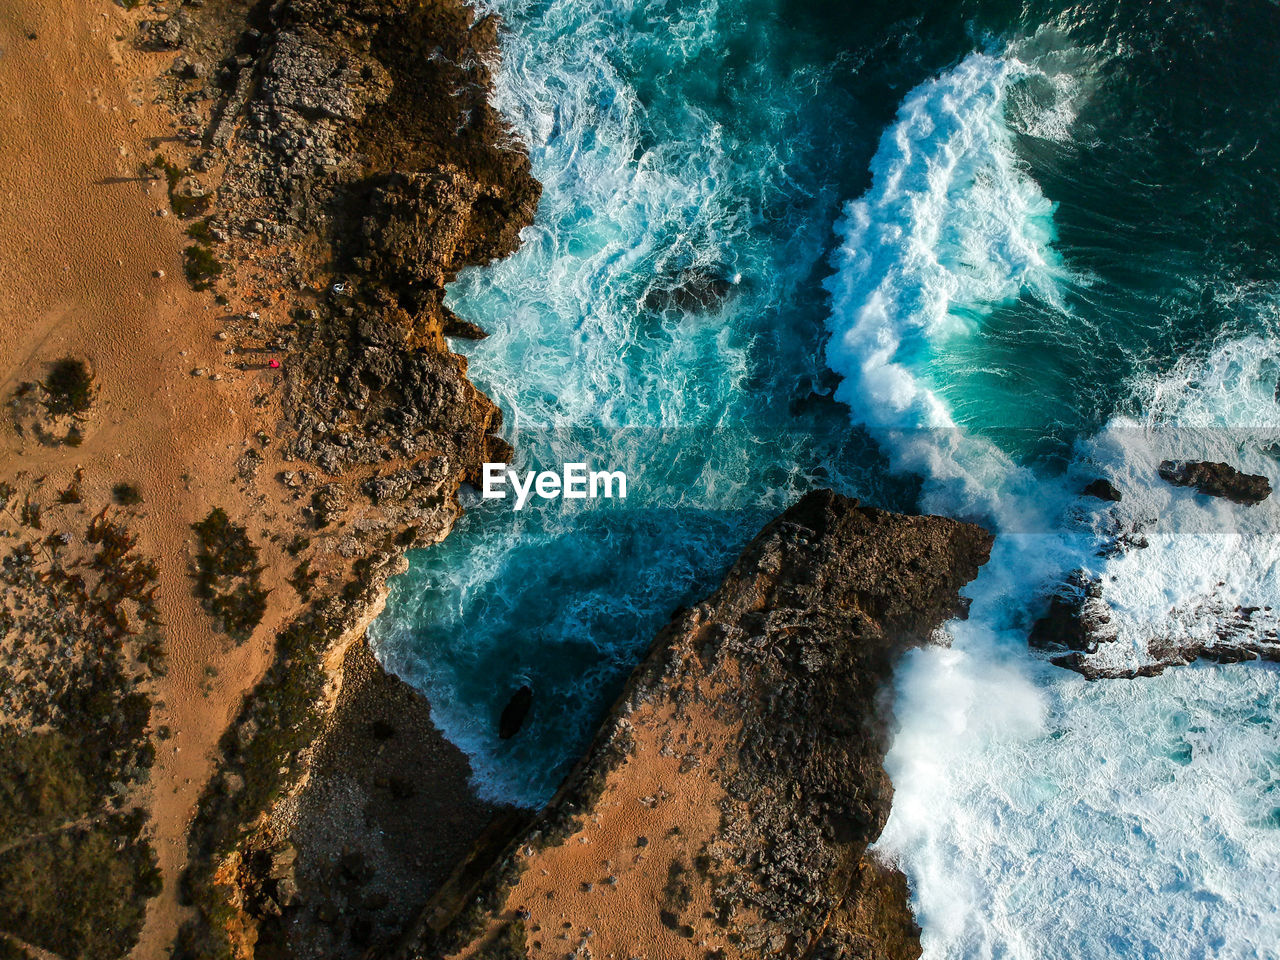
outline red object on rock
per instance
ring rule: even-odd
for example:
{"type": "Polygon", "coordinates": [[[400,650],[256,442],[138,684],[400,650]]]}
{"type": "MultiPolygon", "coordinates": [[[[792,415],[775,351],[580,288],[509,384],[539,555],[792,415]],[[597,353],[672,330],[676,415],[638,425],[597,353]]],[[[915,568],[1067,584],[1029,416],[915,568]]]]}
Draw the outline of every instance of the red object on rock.
{"type": "Polygon", "coordinates": [[[274,369],[278,369],[281,365],[279,360],[275,359],[270,359],[269,364],[270,368],[274,369]]]}

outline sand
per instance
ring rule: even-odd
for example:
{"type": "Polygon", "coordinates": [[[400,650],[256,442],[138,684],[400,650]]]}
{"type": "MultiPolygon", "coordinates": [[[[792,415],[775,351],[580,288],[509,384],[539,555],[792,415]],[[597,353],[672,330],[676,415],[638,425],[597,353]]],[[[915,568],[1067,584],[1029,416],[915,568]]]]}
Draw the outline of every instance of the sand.
{"type": "MultiPolygon", "coordinates": [[[[656,960],[704,956],[730,946],[725,929],[716,925],[710,884],[695,865],[695,858],[717,842],[723,831],[721,808],[726,795],[718,772],[722,760],[742,731],[719,720],[712,710],[697,702],[680,709],[662,703],[642,706],[627,716],[634,752],[609,774],[603,793],[591,804],[591,811],[563,841],[537,848],[527,845],[516,850],[524,869],[495,916],[503,923],[522,916],[529,956],[539,960],[565,957],[586,946],[595,958],[647,957],[656,960]],[[695,754],[701,763],[695,771],[682,766],[684,758],[695,754]],[[687,900],[675,892],[683,886],[687,900]]],[[[479,937],[458,954],[458,960],[470,960],[485,955],[488,935],[479,937]]]]}
{"type": "MultiPolygon", "coordinates": [[[[113,482],[137,483],[145,500],[137,525],[141,549],[160,562],[160,608],[166,627],[169,673],[154,692],[163,705],[153,719],[172,728],[152,774],[153,835],[165,882],[164,894],[152,901],[136,958],[164,957],[183,912],[176,900],[176,882],[185,860],[185,832],[210,766],[210,754],[245,692],[266,667],[271,629],[293,611],[289,588],[275,590],[266,621],[247,644],[231,650],[193,598],[187,571],[192,523],[220,504],[234,516],[248,516],[252,506],[230,481],[235,461],[256,430],[275,428],[270,404],[259,410],[250,403],[270,373],[232,374],[223,344],[214,339],[226,311],[188,286],[182,271],[183,223],[167,212],[164,184],[139,177],[139,166],[174,129],[146,86],[173,54],[138,51],[132,43],[142,11],[127,12],[105,0],[0,0],[0,258],[0,392],[6,402],[19,382],[43,378],[49,362],[69,354],[90,360],[100,390],[82,447],[45,447],[0,429],[0,478],[19,483],[44,475],[62,487],[83,466],[86,501],[104,502],[113,482]]],[[[263,544],[267,581],[282,566],[263,544]]]]}

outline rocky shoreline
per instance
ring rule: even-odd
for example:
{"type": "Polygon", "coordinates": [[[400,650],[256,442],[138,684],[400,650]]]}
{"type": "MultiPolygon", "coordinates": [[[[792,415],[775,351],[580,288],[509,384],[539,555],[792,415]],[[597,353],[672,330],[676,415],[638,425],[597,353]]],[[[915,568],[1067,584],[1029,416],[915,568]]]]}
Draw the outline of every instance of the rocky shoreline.
{"type": "Polygon", "coordinates": [[[376,665],[362,636],[406,550],[440,541],[456,520],[458,485],[477,480],[481,462],[508,458],[498,409],[465,379],[466,361],[449,351],[445,336],[482,336],[443,307],[444,287],[461,267],[508,255],[532,218],[540,191],[525,156],[488,102],[497,26],[458,1],[422,5],[404,0],[282,0],[274,3],[185,3],[167,17],[140,23],[142,44],[175,53],[162,93],[186,133],[186,144],[153,163],[167,175],[175,211],[190,215],[189,278],[214,290],[232,309],[224,333],[231,364],[240,371],[276,370],[280,471],[249,455],[240,465],[246,488],[273,483],[296,518],[293,583],[304,605],[276,636],[274,661],[221,740],[221,757],[193,821],[182,895],[196,910],[179,935],[175,957],[356,957],[393,939],[465,850],[493,823],[521,822],[518,814],[479,802],[469,793],[467,761],[433,729],[426,700],[376,665]]]}
{"type": "MultiPolygon", "coordinates": [[[[1280,662],[1280,612],[1271,606],[1246,607],[1210,599],[1188,609],[1172,609],[1172,619],[1187,624],[1180,636],[1148,639],[1143,650],[1117,650],[1118,633],[1112,622],[1100,579],[1078,569],[1048,598],[1046,611],[1033,623],[1028,635],[1029,646],[1046,654],[1052,664],[1079,673],[1089,679],[1128,679],[1160,675],[1169,667],[1184,666],[1201,659],[1221,664],[1251,661],[1280,662]],[[1213,630],[1194,629],[1195,624],[1213,623],[1213,630]]],[[[1246,474],[1225,462],[1165,461],[1157,468],[1160,479],[1174,487],[1191,487],[1199,495],[1223,499],[1243,507],[1253,507],[1267,499],[1272,491],[1267,477],[1246,474]]],[[[1116,522],[1113,542],[1106,548],[1107,554],[1147,549],[1148,543],[1142,523],[1129,525],[1116,522]]],[[[1081,493],[1109,503],[1121,503],[1124,493],[1106,478],[1094,479],[1081,493]]]]}
{"type": "Polygon", "coordinates": [[[894,516],[822,490],[807,496],[772,523],[746,549],[713,596],[674,617],[633,675],[590,751],[535,823],[482,873],[474,860],[433,901],[397,958],[589,956],[903,958],[920,956],[918,936],[901,873],[865,854],[887,819],[893,789],[881,763],[888,744],[889,682],[896,659],[914,645],[945,641],[938,628],[968,609],[958,591],[987,559],[993,539],[981,528],[941,518],[894,516]]]}

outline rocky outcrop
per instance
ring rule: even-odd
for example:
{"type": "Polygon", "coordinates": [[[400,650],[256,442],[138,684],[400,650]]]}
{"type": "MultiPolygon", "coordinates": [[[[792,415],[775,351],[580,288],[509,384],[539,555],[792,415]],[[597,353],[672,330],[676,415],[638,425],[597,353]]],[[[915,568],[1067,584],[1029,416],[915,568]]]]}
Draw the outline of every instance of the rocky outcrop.
{"type": "MultiPolygon", "coordinates": [[[[1088,654],[1096,653],[1100,644],[1111,642],[1116,637],[1110,626],[1110,613],[1101,598],[1101,585],[1098,580],[1078,572],[1070,578],[1060,591],[1050,598],[1048,609],[1033,625],[1029,637],[1030,646],[1043,650],[1065,650],[1088,654]]],[[[1071,660],[1060,665],[1069,665],[1076,661],[1071,660]]]]}
{"type": "Polygon", "coordinates": [[[1173,486],[1192,487],[1202,494],[1222,498],[1241,505],[1255,505],[1266,499],[1271,493],[1270,481],[1264,476],[1245,474],[1231,465],[1221,462],[1175,461],[1166,460],[1161,463],[1158,469],[1159,476],[1173,486]]]}
{"type": "MultiPolygon", "coordinates": [[[[1105,583],[1096,576],[1078,569],[1045,600],[1046,608],[1028,632],[1028,645],[1045,652],[1052,663],[1094,679],[1127,678],[1158,675],[1168,668],[1203,659],[1219,662],[1280,661],[1280,617],[1271,607],[1243,607],[1209,597],[1168,610],[1165,636],[1137,636],[1122,643],[1106,598],[1105,583]]],[[[1225,462],[1164,460],[1157,472],[1166,483],[1246,506],[1259,504],[1272,493],[1268,477],[1246,474],[1225,462]]],[[[1109,558],[1149,547],[1147,534],[1156,528],[1156,517],[1123,518],[1116,510],[1100,514],[1105,535],[1097,556],[1109,558]]],[[[1089,483],[1081,493],[1106,501],[1121,502],[1121,492],[1109,481],[1101,477],[1089,483]]]]}
{"type": "MultiPolygon", "coordinates": [[[[912,646],[940,640],[939,627],[968,609],[958,591],[987,559],[992,537],[981,528],[941,518],[900,516],[865,507],[827,491],[808,495],[752,541],[714,595],[671,621],[631,679],[591,750],[533,826],[475,884],[456,879],[433,902],[399,957],[575,956],[899,958],[920,955],[902,876],[866,853],[888,816],[892,788],[882,764],[888,737],[888,683],[896,659],[912,646]]],[[[473,861],[458,878],[478,873],[473,861]]]]}
{"type": "Polygon", "coordinates": [[[1176,636],[1147,641],[1142,655],[1120,645],[1103,592],[1101,581],[1078,571],[1049,599],[1047,610],[1033,625],[1027,640],[1032,647],[1046,652],[1053,664],[1079,673],[1090,679],[1116,679],[1158,675],[1171,666],[1182,666],[1200,659],[1229,663],[1257,660],[1280,662],[1280,613],[1275,608],[1231,606],[1211,599],[1191,609],[1171,611],[1170,622],[1189,626],[1212,622],[1213,630],[1183,629],[1176,636]]]}
{"type": "Polygon", "coordinates": [[[172,212],[189,220],[188,276],[228,308],[219,340],[252,385],[253,403],[280,409],[274,447],[285,469],[241,468],[245,492],[263,504],[262,486],[283,505],[262,519],[285,543],[297,566],[289,580],[301,598],[274,637],[274,659],[233,720],[191,828],[184,891],[193,915],[178,939],[175,955],[190,958],[303,956],[356,957],[398,935],[461,849],[471,845],[497,812],[470,795],[466,759],[440,743],[424,701],[391,677],[370,681],[368,663],[352,654],[405,549],[440,542],[459,514],[456,493],[489,460],[509,460],[497,406],[467,381],[465,359],[450,352],[446,336],[483,334],[444,308],[444,287],[460,270],[513,252],[541,193],[527,156],[488,101],[497,49],[496,23],[458,0],[274,0],[268,3],[203,3],[190,0],[161,22],[143,22],[141,42],[148,49],[178,51],[162,84],[181,133],[148,168],[168,181],[172,212]],[[402,704],[407,739],[370,742],[364,717],[377,712],[371,690],[402,704]],[[398,755],[404,772],[392,774],[375,757],[398,755]],[[334,759],[369,750],[342,770],[334,759]],[[443,827],[424,835],[425,820],[443,827]]]}
{"type": "Polygon", "coordinates": [[[1111,502],[1120,502],[1123,494],[1108,480],[1104,478],[1097,478],[1086,485],[1082,492],[1083,495],[1111,502]]]}

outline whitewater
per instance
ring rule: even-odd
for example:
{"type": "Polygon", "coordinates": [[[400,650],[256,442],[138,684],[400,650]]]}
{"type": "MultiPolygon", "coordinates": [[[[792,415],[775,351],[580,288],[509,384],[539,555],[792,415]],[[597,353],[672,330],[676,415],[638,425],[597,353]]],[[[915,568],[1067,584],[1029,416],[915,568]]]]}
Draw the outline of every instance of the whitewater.
{"type": "Polygon", "coordinates": [[[1141,415],[1117,418],[1077,445],[1077,457],[1065,474],[1042,478],[981,434],[984,425],[1001,426],[1003,396],[968,397],[963,421],[954,415],[944,368],[958,350],[980,365],[982,316],[1015,298],[1036,298],[1065,326],[1074,321],[1065,291],[1089,278],[1071,276],[1054,254],[1053,209],[1016,157],[1006,100],[1036,70],[1009,56],[974,55],[909,95],[873,159],[874,183],[840,222],[828,360],[845,377],[837,394],[891,451],[895,467],[925,475],[924,507],[936,512],[984,519],[1001,534],[991,562],[969,591],[975,600],[968,622],[952,625],[953,647],[915,652],[899,673],[896,738],[887,762],[896,790],[893,812],[879,849],[901,861],[912,881],[928,956],[1272,956],[1280,937],[1267,879],[1280,869],[1277,734],[1280,679],[1271,667],[1197,667],[1146,680],[1090,683],[1027,657],[1026,632],[1047,593],[1077,568],[1098,576],[1117,631],[1117,663],[1141,663],[1148,639],[1212,631],[1212,612],[1222,604],[1269,605],[1280,592],[1275,507],[1238,508],[1167,487],[1155,474],[1162,458],[1225,458],[1277,480],[1276,464],[1263,445],[1275,439],[1275,349],[1260,335],[1229,341],[1161,376],[1139,378],[1132,387],[1141,415]],[[1123,518],[1148,518],[1148,547],[1109,558],[1096,555],[1123,518]],[[1078,496],[1088,477],[1108,476],[1126,492],[1122,509],[1078,496]]]}
{"type": "Polygon", "coordinates": [[[1104,653],[1118,669],[1146,664],[1153,639],[1211,636],[1225,607],[1271,604],[1280,593],[1276,504],[1242,508],[1167,486],[1155,473],[1162,458],[1225,459],[1278,485],[1276,287],[1265,282],[1199,286],[1188,299],[1213,320],[1172,345],[1147,293],[1123,295],[1080,242],[1063,240],[1073,198],[1057,190],[1071,145],[1106,137],[1091,118],[1115,52],[1024,29],[1016,40],[979,30],[883,75],[867,73],[889,40],[847,56],[825,41],[784,33],[776,4],[608,5],[581,0],[493,2],[507,24],[496,101],[529,149],[545,198],[519,254],[459,278],[449,304],[492,334],[467,350],[472,378],[502,406],[524,470],[591,458],[633,477],[629,500],[500,511],[476,500],[448,542],[416,556],[372,634],[380,659],[428,693],[438,725],[469,754],[482,795],[536,805],[553,789],[647,641],[676,605],[706,591],[758,526],[805,490],[826,485],[879,504],[977,520],[999,533],[991,561],[971,588],[970,618],[950,625],[951,647],[914,652],[898,670],[895,735],[887,763],[897,793],[879,849],[909,875],[927,957],[1277,957],[1280,929],[1270,890],[1280,867],[1280,672],[1261,664],[1178,667],[1159,677],[1091,683],[1028,651],[1027,633],[1052,591],[1077,570],[1097,579],[1118,639],[1104,653]],[[508,744],[493,741],[493,720],[512,690],[527,682],[538,692],[529,730],[508,744]],[[1080,496],[1091,479],[1107,476],[1125,493],[1119,505],[1080,496]],[[1140,531],[1145,549],[1117,549],[1119,531],[1140,531]],[[885,103],[866,107],[857,90],[879,82],[885,103]]]}

